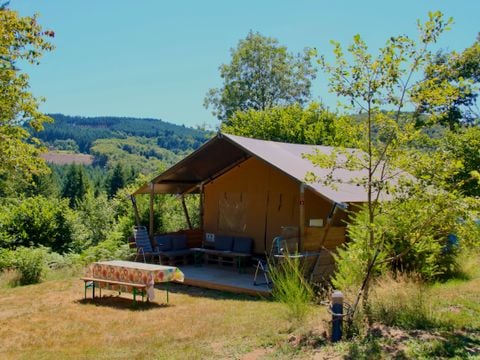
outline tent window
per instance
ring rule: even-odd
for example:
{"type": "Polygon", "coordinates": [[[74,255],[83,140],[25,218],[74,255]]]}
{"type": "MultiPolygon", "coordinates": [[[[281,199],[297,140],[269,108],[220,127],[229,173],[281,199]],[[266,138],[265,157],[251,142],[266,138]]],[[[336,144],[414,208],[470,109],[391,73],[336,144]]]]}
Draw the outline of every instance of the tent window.
{"type": "Polygon", "coordinates": [[[225,232],[235,232],[240,233],[246,231],[247,223],[247,209],[246,192],[225,192],[219,200],[218,207],[218,230],[225,232]]]}

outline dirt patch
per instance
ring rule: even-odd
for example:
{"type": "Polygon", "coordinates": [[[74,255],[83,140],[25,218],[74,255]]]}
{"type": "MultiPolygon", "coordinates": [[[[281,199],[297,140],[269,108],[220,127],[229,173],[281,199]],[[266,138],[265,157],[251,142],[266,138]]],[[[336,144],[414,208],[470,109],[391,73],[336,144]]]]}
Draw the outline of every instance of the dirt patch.
{"type": "Polygon", "coordinates": [[[75,163],[76,164],[91,165],[93,162],[93,155],[84,154],[64,153],[48,152],[41,155],[41,157],[49,163],[53,163],[59,165],[63,165],[75,163]]]}
{"type": "Polygon", "coordinates": [[[246,354],[242,357],[239,359],[244,360],[257,360],[262,359],[267,355],[272,352],[272,349],[259,348],[254,350],[253,351],[246,354]]]}

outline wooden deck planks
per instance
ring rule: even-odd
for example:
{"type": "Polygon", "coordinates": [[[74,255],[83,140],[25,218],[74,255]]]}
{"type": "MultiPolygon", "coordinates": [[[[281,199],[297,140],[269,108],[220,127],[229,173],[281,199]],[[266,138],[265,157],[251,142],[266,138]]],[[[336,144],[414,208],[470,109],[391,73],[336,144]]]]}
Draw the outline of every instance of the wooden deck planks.
{"type": "Polygon", "coordinates": [[[193,265],[178,266],[185,276],[183,284],[205,288],[241,294],[244,294],[256,296],[271,296],[271,290],[266,286],[253,286],[253,273],[240,274],[232,269],[224,269],[214,266],[205,266],[197,267],[193,265]]]}

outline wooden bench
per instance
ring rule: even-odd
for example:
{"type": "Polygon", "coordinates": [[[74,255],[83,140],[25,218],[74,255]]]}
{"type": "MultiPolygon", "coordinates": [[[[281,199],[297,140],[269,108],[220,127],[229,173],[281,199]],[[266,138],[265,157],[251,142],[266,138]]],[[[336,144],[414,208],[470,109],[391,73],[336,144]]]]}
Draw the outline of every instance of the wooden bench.
{"type": "MultiPolygon", "coordinates": [[[[133,288],[133,302],[135,306],[136,300],[137,291],[141,291],[139,293],[142,297],[142,303],[143,303],[146,292],[147,285],[145,284],[124,282],[112,280],[98,278],[92,277],[83,277],[80,279],[84,281],[84,298],[86,299],[87,288],[92,287],[92,299],[96,298],[95,297],[95,283],[102,283],[112,285],[127,286],[133,288]]],[[[168,288],[167,290],[167,303],[168,301],[168,288]]],[[[100,291],[100,298],[101,296],[101,287],[99,287],[100,291]]]]}
{"type": "Polygon", "coordinates": [[[241,273],[245,271],[247,261],[252,255],[244,253],[229,251],[219,250],[203,248],[192,248],[191,250],[195,252],[195,265],[200,265],[203,263],[208,264],[212,263],[222,265],[231,265],[241,273]]]}

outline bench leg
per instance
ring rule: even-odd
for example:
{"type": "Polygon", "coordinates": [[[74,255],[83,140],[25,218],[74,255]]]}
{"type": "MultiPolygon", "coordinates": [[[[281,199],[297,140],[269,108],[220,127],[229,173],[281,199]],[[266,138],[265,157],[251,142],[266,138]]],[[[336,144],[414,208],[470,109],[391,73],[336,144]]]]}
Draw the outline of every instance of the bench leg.
{"type": "Polygon", "coordinates": [[[137,289],[135,288],[133,288],[133,304],[135,307],[136,303],[136,295],[137,289]]]}
{"type": "Polygon", "coordinates": [[[169,282],[166,282],[166,299],[168,305],[169,302],[169,282]]]}
{"type": "Polygon", "coordinates": [[[245,259],[246,258],[242,257],[238,256],[240,257],[236,257],[236,264],[238,272],[241,274],[246,272],[245,259]]]}

